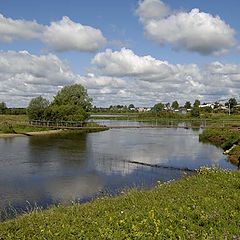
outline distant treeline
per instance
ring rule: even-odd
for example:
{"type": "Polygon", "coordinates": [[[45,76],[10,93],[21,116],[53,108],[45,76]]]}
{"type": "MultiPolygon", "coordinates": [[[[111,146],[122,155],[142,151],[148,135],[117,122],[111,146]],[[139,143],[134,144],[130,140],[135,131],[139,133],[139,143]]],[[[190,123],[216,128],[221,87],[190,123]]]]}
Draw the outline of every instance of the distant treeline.
{"type": "Polygon", "coordinates": [[[27,111],[26,112],[26,108],[8,108],[4,102],[1,102],[0,105],[0,114],[13,115],[25,115],[27,111]]]}

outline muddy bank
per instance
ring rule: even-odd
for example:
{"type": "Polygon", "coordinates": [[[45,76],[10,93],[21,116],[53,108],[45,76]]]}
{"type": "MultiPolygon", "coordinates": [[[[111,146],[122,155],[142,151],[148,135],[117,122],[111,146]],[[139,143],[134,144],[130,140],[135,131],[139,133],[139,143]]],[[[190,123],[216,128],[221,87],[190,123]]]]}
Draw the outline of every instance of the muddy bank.
{"type": "Polygon", "coordinates": [[[64,130],[49,130],[47,131],[42,131],[34,132],[18,133],[0,133],[0,138],[9,138],[13,137],[26,136],[35,136],[44,135],[48,135],[60,133],[64,130]]]}

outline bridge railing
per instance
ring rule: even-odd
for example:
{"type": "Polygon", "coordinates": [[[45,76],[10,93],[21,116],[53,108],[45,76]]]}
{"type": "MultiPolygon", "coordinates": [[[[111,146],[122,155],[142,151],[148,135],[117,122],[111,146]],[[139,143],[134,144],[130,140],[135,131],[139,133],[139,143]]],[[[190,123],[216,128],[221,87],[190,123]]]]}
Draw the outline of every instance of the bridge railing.
{"type": "Polygon", "coordinates": [[[85,124],[85,122],[77,121],[54,121],[38,120],[33,120],[29,121],[29,124],[33,126],[38,126],[55,127],[83,127],[85,124]]]}
{"type": "Polygon", "coordinates": [[[149,126],[156,127],[166,127],[195,128],[218,127],[240,127],[240,121],[237,119],[195,119],[186,120],[164,119],[159,119],[144,121],[134,120],[124,120],[120,121],[116,120],[91,120],[87,122],[77,121],[56,121],[36,120],[32,120],[28,123],[33,126],[50,127],[87,127],[102,126],[109,127],[113,127],[111,126],[118,127],[116,126],[123,127],[128,127],[126,126],[133,127],[142,127],[146,126],[151,127],[149,126]]]}

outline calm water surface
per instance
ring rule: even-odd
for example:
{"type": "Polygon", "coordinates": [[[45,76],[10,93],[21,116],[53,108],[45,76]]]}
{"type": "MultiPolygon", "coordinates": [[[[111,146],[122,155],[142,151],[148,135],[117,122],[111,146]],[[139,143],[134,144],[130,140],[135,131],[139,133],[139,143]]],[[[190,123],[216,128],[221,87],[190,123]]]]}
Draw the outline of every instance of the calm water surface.
{"type": "Polygon", "coordinates": [[[166,181],[182,177],[185,173],[182,168],[194,169],[204,166],[217,166],[223,168],[233,169],[237,168],[228,162],[220,149],[208,144],[199,143],[198,138],[199,132],[188,129],[113,129],[107,131],[80,135],[48,136],[5,138],[0,139],[0,208],[6,208],[10,204],[16,207],[22,207],[34,204],[45,207],[50,204],[57,203],[66,203],[73,200],[85,201],[102,193],[115,193],[126,187],[153,187],[157,181],[166,181]],[[161,166],[157,168],[138,164],[137,162],[161,166]]]}

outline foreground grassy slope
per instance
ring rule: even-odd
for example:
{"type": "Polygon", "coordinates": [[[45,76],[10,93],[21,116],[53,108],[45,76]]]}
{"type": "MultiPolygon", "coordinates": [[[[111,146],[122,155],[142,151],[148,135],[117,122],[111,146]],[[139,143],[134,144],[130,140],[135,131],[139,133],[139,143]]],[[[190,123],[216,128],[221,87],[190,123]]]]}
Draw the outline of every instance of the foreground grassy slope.
{"type": "Polygon", "coordinates": [[[240,172],[232,172],[212,170],[200,170],[198,174],[175,182],[164,184],[160,184],[155,188],[150,191],[132,191],[126,194],[112,198],[99,199],[84,205],[76,204],[66,207],[62,206],[39,212],[34,212],[0,224],[0,239],[92,239],[234,239],[240,237],[240,172]]]}

